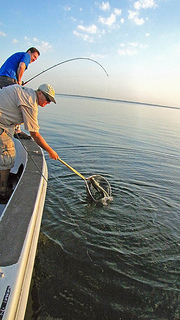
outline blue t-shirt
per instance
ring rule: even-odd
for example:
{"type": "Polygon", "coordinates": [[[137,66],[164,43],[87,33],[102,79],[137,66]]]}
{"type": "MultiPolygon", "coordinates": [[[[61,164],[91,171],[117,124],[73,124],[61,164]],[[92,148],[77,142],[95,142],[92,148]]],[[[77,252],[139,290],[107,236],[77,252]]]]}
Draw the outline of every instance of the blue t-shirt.
{"type": "Polygon", "coordinates": [[[14,79],[17,80],[17,72],[19,65],[20,62],[24,62],[26,66],[26,70],[28,66],[31,60],[31,59],[30,55],[26,52],[17,52],[9,57],[4,63],[1,67],[0,70],[0,76],[6,76],[14,79]]]}

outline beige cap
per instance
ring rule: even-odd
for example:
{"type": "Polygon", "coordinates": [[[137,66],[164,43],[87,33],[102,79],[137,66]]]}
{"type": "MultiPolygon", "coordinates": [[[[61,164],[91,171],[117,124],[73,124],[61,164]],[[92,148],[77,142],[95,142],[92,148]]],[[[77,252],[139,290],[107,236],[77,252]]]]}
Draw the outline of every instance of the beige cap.
{"type": "Polygon", "coordinates": [[[43,84],[39,86],[38,89],[39,90],[46,94],[52,102],[56,103],[55,98],[54,100],[55,92],[52,86],[48,84],[43,84]]]}

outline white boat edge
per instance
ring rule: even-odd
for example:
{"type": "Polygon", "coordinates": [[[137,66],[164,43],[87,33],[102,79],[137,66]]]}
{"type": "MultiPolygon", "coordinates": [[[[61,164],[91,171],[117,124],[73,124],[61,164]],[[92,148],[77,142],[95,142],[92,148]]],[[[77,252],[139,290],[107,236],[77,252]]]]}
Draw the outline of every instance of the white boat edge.
{"type": "MultiPolygon", "coordinates": [[[[25,315],[26,308],[29,291],[32,275],[38,240],[42,217],[46,194],[48,173],[46,162],[42,151],[32,139],[30,140],[23,140],[23,144],[27,150],[26,152],[18,140],[16,141],[17,159],[18,161],[18,148],[20,152],[22,161],[24,162],[24,169],[21,177],[18,183],[1,216],[0,224],[6,217],[12,209],[12,204],[18,189],[22,187],[22,197],[26,196],[28,199],[28,193],[32,190],[27,190],[24,187],[23,179],[25,179],[24,174],[29,168],[29,162],[31,162],[31,167],[34,166],[33,170],[32,179],[34,179],[34,175],[38,175],[38,186],[34,203],[31,203],[32,209],[32,213],[30,218],[21,250],[17,262],[10,265],[1,265],[1,254],[0,257],[0,320],[23,320],[25,315]],[[35,160],[33,160],[34,156],[41,156],[42,162],[41,168],[35,168],[35,160]]],[[[26,207],[20,202],[18,203],[20,216],[26,214],[26,207]]],[[[14,170],[16,171],[18,167],[16,160],[14,170]]],[[[31,174],[27,176],[31,176],[31,174]]]]}

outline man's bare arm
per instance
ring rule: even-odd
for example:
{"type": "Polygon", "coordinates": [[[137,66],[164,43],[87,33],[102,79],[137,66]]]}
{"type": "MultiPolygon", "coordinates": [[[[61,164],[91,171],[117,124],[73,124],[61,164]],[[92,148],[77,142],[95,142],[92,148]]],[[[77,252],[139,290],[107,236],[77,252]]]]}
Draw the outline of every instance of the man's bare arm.
{"type": "Polygon", "coordinates": [[[21,79],[26,68],[26,66],[24,62],[20,62],[17,72],[17,78],[18,84],[22,85],[21,84],[21,79]]]}
{"type": "Polygon", "coordinates": [[[46,151],[48,152],[50,158],[56,160],[58,159],[58,155],[48,144],[45,140],[40,134],[39,132],[31,132],[30,130],[30,134],[31,136],[35,141],[38,145],[46,151]]]}

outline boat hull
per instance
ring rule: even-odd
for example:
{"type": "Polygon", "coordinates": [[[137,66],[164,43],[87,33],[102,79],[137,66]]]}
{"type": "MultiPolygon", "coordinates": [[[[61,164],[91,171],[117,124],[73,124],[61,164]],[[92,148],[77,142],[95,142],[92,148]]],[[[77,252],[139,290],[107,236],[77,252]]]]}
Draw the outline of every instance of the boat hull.
{"type": "Polygon", "coordinates": [[[33,140],[23,140],[23,147],[17,139],[16,143],[17,155],[17,160],[13,169],[14,173],[18,171],[19,165],[23,166],[23,172],[13,193],[2,213],[0,217],[0,320],[21,320],[24,318],[33,268],[40,229],[46,193],[48,174],[46,162],[42,151],[33,140]]]}

